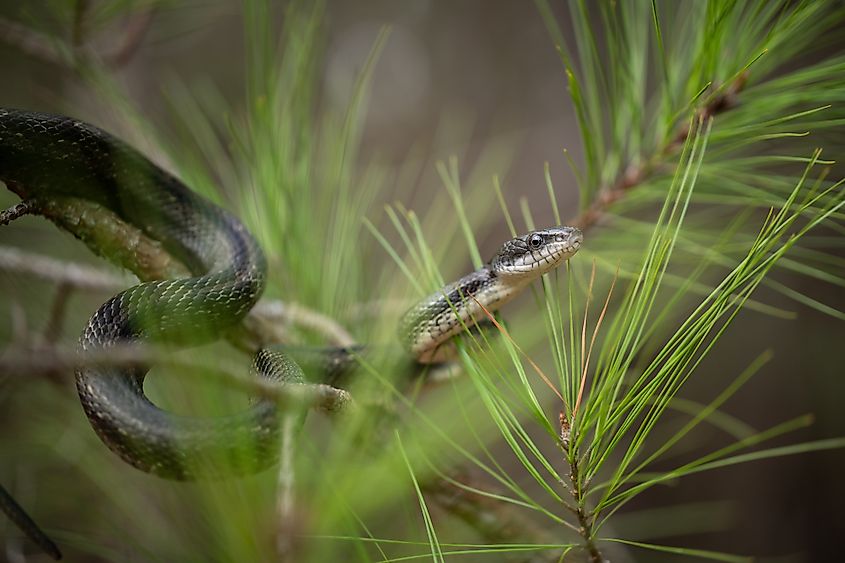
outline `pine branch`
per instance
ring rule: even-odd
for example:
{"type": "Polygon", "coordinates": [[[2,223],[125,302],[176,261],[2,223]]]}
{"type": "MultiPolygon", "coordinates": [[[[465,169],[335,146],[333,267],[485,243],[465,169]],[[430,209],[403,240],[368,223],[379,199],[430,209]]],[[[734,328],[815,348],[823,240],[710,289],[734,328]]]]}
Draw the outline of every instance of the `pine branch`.
{"type": "MultiPolygon", "coordinates": [[[[139,229],[124,222],[111,212],[95,204],[74,199],[26,201],[11,208],[7,214],[10,221],[25,214],[41,215],[84,242],[95,253],[135,274],[142,282],[189,276],[186,268],[169,254],[158,241],[151,239],[139,229]]],[[[350,333],[334,320],[299,304],[267,300],[256,305],[239,327],[230,331],[227,336],[234,345],[250,353],[268,344],[290,343],[292,336],[280,325],[290,324],[317,331],[325,336],[330,343],[342,347],[353,346],[356,342],[350,333]]],[[[0,247],[0,269],[6,269],[37,276],[79,289],[96,290],[104,289],[117,290],[125,289],[128,281],[108,272],[6,247],[0,247]]],[[[18,194],[26,193],[21,186],[9,185],[18,194]]]]}
{"type": "MultiPolygon", "coordinates": [[[[635,164],[630,165],[616,183],[599,191],[596,198],[589,207],[569,220],[566,224],[576,226],[586,232],[599,223],[613,204],[624,198],[626,194],[649,180],[658,169],[669,163],[669,159],[678,154],[690,135],[689,121],[684,120],[678,128],[677,133],[651,156],[635,164]]],[[[734,108],[739,102],[739,96],[747,81],[747,73],[741,73],[724,91],[718,92],[704,105],[695,111],[695,122],[704,123],[710,118],[734,108]]]]}
{"type": "Polygon", "coordinates": [[[256,377],[245,375],[241,366],[222,365],[216,361],[186,361],[173,358],[172,350],[155,346],[134,344],[80,352],[76,349],[59,345],[32,343],[28,346],[20,345],[4,351],[0,357],[0,369],[5,375],[26,378],[44,376],[66,376],[81,367],[115,366],[120,367],[141,367],[153,364],[173,367],[187,378],[193,375],[203,378],[210,377],[230,387],[254,396],[274,400],[282,407],[311,406],[328,413],[338,413],[356,408],[351,396],[347,391],[323,384],[308,384],[282,385],[256,377]]]}
{"type": "Polygon", "coordinates": [[[570,457],[568,462],[569,468],[570,490],[576,509],[576,515],[579,526],[579,532],[584,541],[584,546],[589,555],[590,563],[603,563],[604,560],[595,543],[593,527],[593,522],[587,513],[585,498],[586,494],[582,487],[577,453],[570,457]]]}
{"type": "Polygon", "coordinates": [[[93,60],[100,61],[109,69],[116,70],[128,64],[139,50],[154,18],[156,9],[154,4],[132,14],[117,35],[122,39],[108,49],[97,51],[90,47],[90,3],[84,0],[76,1],[70,28],[70,37],[67,45],[63,45],[60,39],[37,31],[28,26],[12,20],[0,17],[0,40],[21,52],[47,63],[71,69],[75,69],[80,63],[93,60]]]}
{"type": "Polygon", "coordinates": [[[34,205],[31,201],[24,200],[7,209],[0,211],[0,226],[7,225],[13,221],[25,215],[32,213],[34,205]]]}

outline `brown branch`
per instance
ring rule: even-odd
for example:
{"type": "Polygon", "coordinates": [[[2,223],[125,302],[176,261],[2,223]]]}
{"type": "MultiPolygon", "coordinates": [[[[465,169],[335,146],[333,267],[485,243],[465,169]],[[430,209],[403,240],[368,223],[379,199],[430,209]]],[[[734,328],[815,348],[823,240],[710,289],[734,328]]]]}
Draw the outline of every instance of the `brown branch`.
{"type": "Polygon", "coordinates": [[[282,421],[279,468],[277,479],[277,499],[276,514],[277,518],[276,539],[276,549],[279,562],[291,562],[297,560],[299,529],[295,511],[295,463],[297,414],[287,414],[282,421]]]}
{"type": "Polygon", "coordinates": [[[80,47],[84,44],[87,29],[86,25],[86,21],[90,6],[89,0],[76,0],[71,34],[71,40],[73,47],[78,49],[80,47]]]}
{"type": "Polygon", "coordinates": [[[273,300],[259,302],[253,309],[254,314],[259,316],[268,321],[281,321],[317,331],[329,339],[330,343],[340,347],[353,347],[357,342],[341,325],[332,318],[298,304],[273,300]]]}
{"type": "MultiPolygon", "coordinates": [[[[160,279],[186,273],[160,246],[133,227],[119,221],[109,212],[93,205],[73,200],[50,201],[27,211],[41,214],[79,238],[98,253],[130,270],[143,280],[160,279]]],[[[495,500],[457,487],[445,480],[437,480],[425,486],[425,490],[440,506],[476,529],[484,538],[493,543],[504,543],[538,537],[543,533],[515,516],[510,508],[495,500]]],[[[616,183],[602,191],[593,204],[569,223],[586,231],[602,219],[611,205],[651,177],[659,166],[682,147],[691,131],[685,126],[650,158],[641,163],[630,166],[616,183]]],[[[258,313],[251,314],[229,338],[242,348],[254,350],[276,337],[269,322],[286,316],[298,319],[300,323],[324,332],[341,345],[352,343],[352,337],[332,320],[306,313],[294,305],[264,305],[264,318],[258,313]]],[[[344,410],[353,404],[347,392],[324,385],[272,385],[255,378],[249,378],[211,366],[211,372],[220,374],[227,383],[261,396],[268,396],[278,401],[317,406],[330,412],[344,410]]],[[[579,524],[578,529],[592,563],[601,563],[603,559],[594,541],[591,521],[587,512],[579,478],[577,455],[569,465],[572,497],[575,503],[574,512],[579,524]]],[[[80,359],[76,354],[57,353],[48,354],[40,351],[16,365],[23,373],[46,372],[60,368],[65,370],[79,363],[80,359]]],[[[148,350],[120,351],[111,348],[100,355],[86,355],[81,361],[92,362],[148,363],[153,360],[173,365],[173,360],[166,354],[158,358],[148,350]]],[[[743,75],[697,111],[700,117],[711,117],[734,106],[737,93],[742,89],[745,79],[743,75]]],[[[15,373],[14,358],[4,357],[0,359],[0,370],[15,373]]],[[[292,504],[280,497],[280,516],[292,512],[292,504]]],[[[27,193],[19,187],[9,186],[25,200],[27,193]]],[[[280,535],[279,551],[286,551],[280,535]]]]}
{"type": "Polygon", "coordinates": [[[33,202],[26,200],[20,202],[7,209],[0,211],[0,226],[7,225],[13,221],[25,215],[32,213],[33,207],[33,202]]]}
{"type": "Polygon", "coordinates": [[[50,315],[43,331],[42,337],[44,342],[48,344],[55,343],[61,333],[67,308],[68,301],[73,289],[72,285],[61,283],[56,288],[56,293],[51,308],[50,315]]]}
{"type": "MultiPolygon", "coordinates": [[[[15,248],[0,245],[0,271],[7,271],[36,277],[54,282],[59,286],[67,286],[73,289],[95,291],[120,291],[132,285],[132,280],[127,276],[117,275],[105,270],[65,261],[15,248]]],[[[346,329],[329,317],[297,303],[288,303],[275,300],[259,301],[244,321],[247,334],[262,334],[260,341],[266,344],[290,343],[294,338],[282,325],[292,325],[317,331],[324,335],[331,344],[343,347],[353,346],[356,342],[346,329]]],[[[153,254],[166,251],[150,243],[141,245],[148,254],[146,263],[167,265],[169,258],[155,258],[153,254]]],[[[172,270],[177,274],[182,271],[181,267],[162,266],[150,269],[150,279],[156,279],[159,274],[172,270]]],[[[247,341],[240,348],[251,348],[258,345],[259,340],[251,342],[247,341]]],[[[237,339],[237,335],[232,335],[232,339],[237,339]]],[[[113,216],[108,220],[117,220],[113,216]]]]}
{"type": "Polygon", "coordinates": [[[70,43],[64,46],[61,39],[42,33],[15,21],[0,17],[0,40],[26,54],[51,64],[73,69],[81,61],[95,61],[99,60],[109,68],[119,68],[129,63],[140,47],[154,17],[156,9],[152,6],[133,14],[118,35],[122,37],[121,42],[109,50],[99,52],[90,48],[87,21],[89,2],[85,0],[78,0],[75,10],[70,32],[70,43]]]}
{"type": "MultiPolygon", "coordinates": [[[[130,271],[143,281],[150,281],[190,276],[188,270],[170,255],[159,242],[152,239],[136,227],[123,221],[110,211],[98,205],[74,198],[28,201],[26,188],[10,182],[7,186],[24,200],[26,213],[42,215],[86,244],[91,250],[109,261],[130,271]]],[[[339,346],[352,346],[356,341],[341,325],[329,317],[298,304],[269,301],[258,304],[239,327],[229,333],[226,337],[239,348],[252,352],[266,345],[292,341],[291,335],[281,325],[280,321],[318,331],[332,343],[339,346]]],[[[0,246],[0,269],[11,269],[87,289],[126,289],[128,281],[119,277],[93,268],[77,265],[0,246]]]]}
{"type": "Polygon", "coordinates": [[[153,20],[155,11],[155,7],[151,7],[134,15],[124,27],[123,32],[123,41],[116,48],[102,56],[105,63],[112,68],[119,68],[127,65],[137,52],[147,33],[153,20]]]}
{"type": "Polygon", "coordinates": [[[34,30],[17,22],[0,17],[0,40],[26,54],[51,64],[67,67],[72,66],[72,59],[66,50],[59,49],[57,45],[58,41],[54,38],[34,30]]]}
{"type": "MultiPolygon", "coordinates": [[[[651,178],[657,169],[682,148],[690,133],[689,123],[685,122],[678,129],[676,134],[672,137],[650,157],[640,162],[631,164],[614,184],[601,190],[593,202],[585,210],[565,224],[578,227],[585,232],[598,223],[606,214],[609,208],[616,202],[624,198],[627,193],[651,178]]],[[[705,104],[697,110],[695,122],[703,122],[712,117],[736,106],[738,102],[738,95],[745,86],[747,79],[747,73],[742,73],[732,83],[721,89],[716,89],[705,104]]]]}
{"type": "MultiPolygon", "coordinates": [[[[0,484],[0,508],[20,530],[43,550],[47,554],[54,560],[60,560],[62,556],[61,552],[54,542],[50,539],[4,487],[0,484]]],[[[19,560],[23,561],[26,559],[21,555],[19,560]]],[[[11,556],[8,560],[14,560],[11,556]]]]}
{"type": "Polygon", "coordinates": [[[0,270],[44,279],[60,285],[67,285],[79,290],[100,291],[118,291],[127,287],[132,283],[127,276],[116,275],[110,272],[72,262],[63,261],[12,247],[0,246],[0,270]]]}
{"type": "Polygon", "coordinates": [[[569,468],[570,472],[569,476],[571,485],[570,490],[572,496],[575,504],[575,512],[579,525],[579,533],[582,537],[584,542],[584,547],[588,554],[590,563],[603,563],[604,559],[596,546],[593,531],[593,524],[587,513],[585,500],[585,496],[580,479],[579,474],[578,455],[573,455],[569,463],[569,468]]]}
{"type": "MultiPolygon", "coordinates": [[[[510,529],[512,521],[494,501],[482,495],[472,494],[444,481],[439,481],[430,485],[427,490],[438,504],[474,528],[486,539],[492,543],[504,543],[533,536],[530,531],[520,526],[510,529]]],[[[595,201],[585,210],[567,223],[586,231],[600,221],[604,217],[611,205],[623,198],[627,192],[649,179],[663,162],[682,148],[690,133],[689,124],[684,124],[675,136],[651,157],[641,164],[630,166],[614,185],[601,191],[595,201]]],[[[578,532],[582,538],[591,563],[600,563],[604,560],[595,543],[592,525],[587,512],[579,478],[578,456],[573,456],[573,461],[569,466],[570,489],[575,505],[564,505],[574,513],[578,521],[578,532]]],[[[697,119],[706,119],[734,107],[737,102],[737,95],[745,85],[746,77],[744,73],[723,91],[716,91],[708,102],[696,112],[697,119]]],[[[561,414],[561,445],[567,450],[570,442],[570,430],[566,417],[561,414]]]]}
{"type": "MultiPolygon", "coordinates": [[[[143,281],[148,281],[189,276],[188,270],[168,253],[159,242],[145,235],[140,229],[121,220],[112,212],[94,203],[74,198],[57,198],[33,203],[30,213],[42,215],[61,228],[78,238],[96,254],[116,265],[130,271],[143,281]]],[[[24,199],[25,189],[11,182],[6,185],[24,199]]]]}
{"type": "Polygon", "coordinates": [[[16,344],[21,343],[26,343],[28,332],[28,324],[26,314],[21,304],[16,301],[13,301],[10,306],[11,325],[12,329],[12,343],[16,344]]]}
{"type": "Polygon", "coordinates": [[[217,360],[211,361],[194,360],[190,362],[174,358],[171,349],[147,345],[118,345],[105,349],[97,349],[83,352],[56,345],[36,345],[18,346],[0,353],[0,372],[7,376],[28,377],[66,375],[83,366],[91,367],[104,366],[137,367],[148,366],[152,363],[172,368],[182,376],[210,378],[251,395],[276,401],[281,407],[294,406],[315,407],[327,413],[341,413],[355,408],[355,404],[347,391],[322,384],[280,384],[257,377],[243,375],[241,366],[221,365],[217,360]]]}
{"type": "MultiPolygon", "coordinates": [[[[189,275],[186,269],[158,243],[133,226],[126,223],[109,211],[95,204],[75,199],[61,199],[52,201],[39,201],[28,206],[28,212],[42,215],[81,240],[95,252],[133,272],[142,282],[189,275]]],[[[266,345],[289,341],[291,337],[278,326],[280,320],[323,331],[330,340],[348,345],[353,339],[342,327],[327,317],[304,307],[274,301],[259,305],[240,324],[225,335],[236,347],[252,353],[266,345]]],[[[0,246],[0,268],[26,273],[55,281],[61,286],[102,290],[120,290],[131,284],[126,279],[104,271],[0,246]]],[[[352,401],[347,392],[327,385],[301,386],[287,386],[286,391],[276,392],[277,386],[255,378],[240,377],[232,380],[237,370],[230,370],[224,376],[228,383],[242,386],[245,391],[261,394],[269,393],[279,401],[284,396],[329,411],[343,410],[352,401]]],[[[70,352],[52,350],[48,348],[23,359],[15,358],[17,366],[24,370],[47,375],[72,370],[78,358],[70,352]]],[[[135,347],[129,350],[110,349],[102,352],[102,357],[87,355],[84,361],[144,362],[173,363],[168,354],[135,347]]],[[[14,371],[14,365],[8,365],[9,359],[4,357],[0,363],[6,370],[14,371]]],[[[20,195],[26,193],[21,187],[10,183],[8,187],[20,195]]]]}

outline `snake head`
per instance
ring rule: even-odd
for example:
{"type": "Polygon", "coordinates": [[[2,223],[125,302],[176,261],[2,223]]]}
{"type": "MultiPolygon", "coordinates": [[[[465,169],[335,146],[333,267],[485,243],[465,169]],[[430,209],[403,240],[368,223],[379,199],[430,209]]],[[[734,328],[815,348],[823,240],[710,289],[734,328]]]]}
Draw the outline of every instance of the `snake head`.
{"type": "Polygon", "coordinates": [[[572,256],[579,250],[583,240],[583,233],[576,227],[563,226],[529,232],[528,234],[512,239],[504,244],[491,262],[491,268],[499,276],[518,276],[537,277],[553,269],[572,256]]]}

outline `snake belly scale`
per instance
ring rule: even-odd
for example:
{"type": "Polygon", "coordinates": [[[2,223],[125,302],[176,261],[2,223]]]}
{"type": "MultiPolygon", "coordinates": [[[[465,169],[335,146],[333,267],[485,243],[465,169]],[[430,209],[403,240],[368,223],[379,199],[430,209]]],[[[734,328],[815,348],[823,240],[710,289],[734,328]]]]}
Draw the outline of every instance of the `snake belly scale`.
{"type": "MultiPolygon", "coordinates": [[[[137,341],[200,343],[217,339],[222,331],[238,323],[261,296],[265,285],[267,262],[257,242],[237,218],[199,195],[124,142],[94,126],[69,117],[12,109],[0,109],[0,181],[26,201],[81,199],[103,206],[156,241],[190,270],[191,277],[142,283],[113,296],[92,315],[80,339],[81,350],[101,349],[137,341]]],[[[192,479],[199,475],[196,461],[209,457],[226,461],[234,473],[252,472],[273,463],[277,457],[280,423],[275,403],[260,399],[241,413],[220,417],[188,417],[161,410],[147,398],[142,387],[148,368],[87,366],[76,370],[76,387],[86,415],[101,440],[125,461],[142,470],[171,479],[192,479]]],[[[529,233],[508,241],[488,264],[422,300],[401,319],[399,331],[408,354],[421,363],[439,362],[451,337],[485,317],[481,305],[491,312],[518,294],[529,283],[573,255],[581,247],[582,233],[574,227],[558,227],[529,233]]],[[[258,354],[255,366],[258,376],[283,383],[303,380],[298,365],[281,353],[258,354]]]]}

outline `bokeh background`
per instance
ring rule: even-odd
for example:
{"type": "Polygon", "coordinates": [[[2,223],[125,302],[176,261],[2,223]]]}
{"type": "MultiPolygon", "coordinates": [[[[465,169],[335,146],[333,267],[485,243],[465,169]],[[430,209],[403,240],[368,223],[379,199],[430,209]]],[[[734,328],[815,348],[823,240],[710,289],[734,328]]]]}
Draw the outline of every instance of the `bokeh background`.
{"type": "MultiPolygon", "coordinates": [[[[382,26],[390,26],[390,35],[376,65],[367,105],[360,160],[415,171],[403,176],[412,199],[405,204],[423,210],[431,193],[442,189],[434,163],[456,156],[462,170],[488,177],[498,173],[513,202],[522,196],[531,202],[538,223],[551,223],[543,169],[548,162],[564,210],[576,208],[577,192],[563,150],[579,161],[582,151],[562,65],[533,3],[515,0],[367,0],[363,2],[328,1],[325,10],[324,41],[319,59],[318,111],[345,108],[356,79],[382,26]]],[[[680,535],[667,528],[666,543],[755,555],[762,561],[832,561],[842,557],[840,538],[845,529],[845,452],[830,451],[756,462],[688,477],[673,486],[656,488],[630,505],[619,517],[619,530],[637,530],[637,517],[626,520],[625,511],[669,511],[673,505],[692,503],[698,507],[701,533],[685,533],[695,525],[679,524],[680,535]]],[[[745,310],[686,388],[683,396],[707,402],[718,375],[740,372],[758,352],[771,347],[776,357],[723,408],[758,429],[808,412],[816,423],[781,443],[845,436],[845,370],[842,353],[845,335],[843,322],[762,289],[757,298],[796,312],[794,320],[779,320],[745,310]]],[[[166,77],[175,76],[187,83],[211,82],[236,105],[244,90],[244,29],[239,2],[172,2],[157,9],[146,33],[128,59],[113,70],[140,113],[166,134],[170,126],[166,77]]],[[[97,101],[74,72],[0,40],[0,105],[56,111],[74,107],[91,120],[98,121],[97,101]]],[[[30,468],[25,461],[33,448],[19,439],[22,425],[35,424],[44,416],[17,402],[16,391],[30,383],[3,381],[0,432],[4,455],[0,474],[6,482],[12,475],[23,492],[49,486],[50,475],[30,468]],[[23,458],[9,455],[19,449],[23,458]]],[[[29,323],[36,326],[47,318],[50,285],[0,271],[0,343],[10,345],[14,303],[24,310],[29,323]]],[[[34,218],[0,229],[0,242],[97,265],[79,244],[34,218]]],[[[845,311],[845,292],[841,287],[781,276],[792,288],[845,311]]],[[[75,334],[99,300],[82,296],[74,300],[66,333],[75,334]]],[[[97,34],[92,45],[106,50],[121,42],[125,22],[118,20],[97,34]]],[[[53,411],[85,425],[72,388],[65,382],[67,400],[53,411]]],[[[489,255],[506,231],[503,223],[482,234],[482,252],[489,255]]],[[[1,1],[0,16],[19,18],[21,2],[1,1]]],[[[555,10],[566,33],[569,12],[560,5],[555,10]]],[[[639,552],[619,556],[648,561],[653,555],[639,552]]],[[[0,197],[4,206],[15,201],[6,191],[0,197]]],[[[9,523],[0,524],[2,537],[10,533],[9,523]]],[[[712,430],[712,445],[720,444],[717,430],[712,430]]],[[[708,448],[706,435],[698,446],[708,448]]]]}

